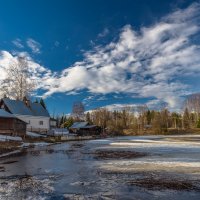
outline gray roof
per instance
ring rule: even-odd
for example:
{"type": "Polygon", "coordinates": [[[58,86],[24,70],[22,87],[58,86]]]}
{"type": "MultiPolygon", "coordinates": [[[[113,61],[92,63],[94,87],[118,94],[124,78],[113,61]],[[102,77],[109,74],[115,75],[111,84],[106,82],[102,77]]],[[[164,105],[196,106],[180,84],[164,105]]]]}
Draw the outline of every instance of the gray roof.
{"type": "Polygon", "coordinates": [[[0,118],[17,118],[15,116],[2,109],[0,109],[0,118]]]}
{"type": "Polygon", "coordinates": [[[27,124],[26,122],[16,117],[12,114],[8,112],[3,109],[0,109],[0,118],[7,118],[11,119],[9,118],[16,119],[17,119],[27,124]]]}
{"type": "Polygon", "coordinates": [[[37,116],[41,116],[50,117],[50,116],[47,110],[43,108],[41,104],[37,103],[34,103],[30,102],[30,107],[26,106],[26,105],[23,101],[17,100],[12,100],[8,98],[3,98],[5,99],[2,99],[5,104],[8,108],[11,113],[13,114],[24,115],[37,116]]]}
{"type": "Polygon", "coordinates": [[[41,116],[50,117],[50,116],[47,110],[43,108],[43,106],[39,103],[31,103],[31,109],[34,115],[37,116],[41,116]]]}
{"type": "Polygon", "coordinates": [[[88,125],[88,122],[76,122],[69,128],[77,128],[75,129],[83,128],[88,125]]]}
{"type": "Polygon", "coordinates": [[[88,125],[84,127],[81,128],[85,129],[97,127],[96,125],[88,125]]]}

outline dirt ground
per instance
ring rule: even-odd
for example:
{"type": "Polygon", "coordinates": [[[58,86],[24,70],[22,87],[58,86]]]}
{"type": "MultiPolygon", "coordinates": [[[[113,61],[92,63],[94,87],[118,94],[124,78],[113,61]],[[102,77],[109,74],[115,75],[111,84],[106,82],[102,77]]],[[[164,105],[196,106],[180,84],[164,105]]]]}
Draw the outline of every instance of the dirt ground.
{"type": "Polygon", "coordinates": [[[101,150],[99,150],[94,152],[94,158],[97,159],[104,159],[102,160],[107,159],[130,159],[143,157],[148,155],[147,154],[138,152],[128,151],[113,151],[105,150],[107,151],[103,150],[105,151],[101,150]]]}
{"type": "Polygon", "coordinates": [[[0,155],[11,152],[17,150],[21,149],[20,148],[21,142],[10,141],[8,142],[0,142],[0,155]]]}

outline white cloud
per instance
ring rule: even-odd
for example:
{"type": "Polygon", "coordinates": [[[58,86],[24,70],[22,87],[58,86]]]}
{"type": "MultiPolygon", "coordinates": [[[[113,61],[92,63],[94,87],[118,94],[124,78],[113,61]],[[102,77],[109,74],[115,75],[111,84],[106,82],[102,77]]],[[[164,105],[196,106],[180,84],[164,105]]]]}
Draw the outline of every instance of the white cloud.
{"type": "MultiPolygon", "coordinates": [[[[191,85],[186,84],[183,77],[191,78],[200,74],[200,46],[193,43],[193,37],[200,34],[200,4],[196,3],[183,10],[178,10],[164,17],[158,22],[151,26],[147,27],[142,27],[140,31],[136,31],[129,25],[125,26],[121,31],[118,41],[109,43],[105,46],[97,46],[84,54],[85,58],[82,62],[77,62],[72,66],[59,73],[54,73],[31,60],[33,66],[37,68],[35,78],[41,81],[40,88],[45,89],[44,97],[60,92],[70,94],[85,89],[94,95],[101,94],[105,95],[109,93],[121,94],[127,94],[134,97],[146,98],[150,97],[158,101],[167,103],[170,108],[173,108],[180,104],[182,98],[190,89],[191,85]]],[[[34,53],[40,53],[40,44],[30,38],[27,43],[34,53]]],[[[12,57],[7,51],[5,57],[12,57]]]]}
{"type": "Polygon", "coordinates": [[[200,6],[196,3],[184,10],[178,10],[161,19],[161,21],[149,27],[142,27],[140,31],[136,32],[130,25],[125,26],[120,33],[119,40],[111,43],[105,46],[97,46],[90,52],[85,52],[85,59],[81,62],[77,62],[71,67],[64,70],[60,75],[55,78],[56,85],[49,88],[45,95],[50,95],[56,92],[67,92],[75,90],[87,89],[89,92],[98,94],[119,93],[125,93],[137,95],[139,97],[153,97],[167,103],[171,108],[175,107],[189,86],[180,80],[182,76],[190,77],[200,73],[200,46],[193,44],[192,39],[200,30],[199,24],[200,16],[200,6]]]}
{"type": "Polygon", "coordinates": [[[27,46],[31,49],[33,53],[37,53],[35,54],[41,53],[40,48],[41,50],[41,44],[33,39],[32,38],[28,38],[26,42],[27,46]]]}
{"type": "MultiPolygon", "coordinates": [[[[142,111],[143,109],[147,109],[149,108],[145,105],[141,104],[111,104],[104,106],[100,107],[101,110],[102,109],[107,109],[109,111],[114,112],[112,111],[117,111],[122,112],[120,111],[126,110],[131,113],[134,113],[136,117],[137,116],[141,113],[141,107],[142,109],[143,107],[142,111]]],[[[96,109],[92,109],[94,110],[88,110],[84,113],[90,112],[90,113],[96,110],[96,109]]],[[[151,108],[151,107],[152,106],[148,107],[151,108]]],[[[98,109],[99,109],[98,107],[97,110],[98,109]]]]}
{"type": "Polygon", "coordinates": [[[21,40],[18,38],[12,41],[12,42],[16,47],[21,49],[24,48],[24,45],[23,45],[21,40]]]}
{"type": "Polygon", "coordinates": [[[55,41],[54,45],[55,47],[59,47],[60,43],[61,42],[55,41]]]}
{"type": "Polygon", "coordinates": [[[110,32],[108,28],[104,28],[103,32],[99,33],[98,36],[100,38],[104,37],[110,33],[108,32],[110,32]]]}

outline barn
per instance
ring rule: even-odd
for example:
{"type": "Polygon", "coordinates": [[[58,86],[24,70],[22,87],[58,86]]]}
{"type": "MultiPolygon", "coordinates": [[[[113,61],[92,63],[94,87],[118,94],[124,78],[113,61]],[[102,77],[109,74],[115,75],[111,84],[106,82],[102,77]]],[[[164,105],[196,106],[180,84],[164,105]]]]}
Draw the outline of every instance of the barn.
{"type": "Polygon", "coordinates": [[[101,133],[101,129],[100,127],[95,125],[91,125],[87,122],[75,122],[69,129],[71,133],[74,133],[81,136],[92,135],[99,135],[101,133]]]}
{"type": "Polygon", "coordinates": [[[26,122],[23,121],[17,118],[13,115],[2,109],[0,109],[0,134],[5,135],[16,136],[25,137],[26,133],[26,122]]]}

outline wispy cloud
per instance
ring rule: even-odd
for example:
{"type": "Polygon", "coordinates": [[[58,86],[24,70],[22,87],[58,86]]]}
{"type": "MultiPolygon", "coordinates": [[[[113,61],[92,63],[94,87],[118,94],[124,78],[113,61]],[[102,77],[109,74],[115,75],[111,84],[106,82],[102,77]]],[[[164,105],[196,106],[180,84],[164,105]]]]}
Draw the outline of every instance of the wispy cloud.
{"type": "Polygon", "coordinates": [[[104,32],[99,33],[98,36],[100,38],[107,36],[109,33],[110,32],[108,28],[106,28],[102,31],[104,32]]]}
{"type": "Polygon", "coordinates": [[[18,38],[12,41],[12,42],[16,47],[21,49],[24,48],[24,45],[23,45],[21,40],[18,38]]]}
{"type": "Polygon", "coordinates": [[[194,76],[200,73],[200,48],[197,44],[193,44],[193,36],[199,34],[200,29],[199,25],[200,17],[200,6],[197,2],[186,9],[182,10],[178,10],[164,17],[158,22],[152,26],[148,27],[142,27],[140,31],[136,32],[130,25],[125,26],[120,33],[118,42],[112,42],[105,46],[97,46],[91,51],[85,53],[85,60],[76,63],[71,67],[66,69],[58,76],[45,94],[46,96],[51,95],[56,92],[67,92],[75,90],[87,89],[90,92],[95,94],[124,93],[133,94],[134,97],[153,97],[167,103],[171,107],[175,107],[185,93],[189,86],[184,83],[180,78],[185,76],[190,77],[194,76]]]}
{"type": "Polygon", "coordinates": [[[54,45],[55,47],[59,47],[60,43],[61,42],[55,41],[54,45]]]}
{"type": "Polygon", "coordinates": [[[37,54],[41,53],[40,48],[41,50],[41,44],[33,39],[32,38],[28,38],[26,42],[27,46],[31,49],[33,53],[37,54]]]}
{"type": "MultiPolygon", "coordinates": [[[[200,34],[200,3],[194,3],[186,9],[180,9],[164,17],[158,22],[151,26],[147,27],[141,27],[140,31],[136,31],[128,24],[121,30],[118,41],[112,42],[104,46],[95,46],[92,51],[85,52],[83,61],[77,62],[72,66],[65,69],[59,73],[51,71],[41,66],[32,60],[30,60],[30,64],[36,70],[34,76],[42,84],[38,85],[41,89],[45,90],[44,97],[48,97],[55,93],[73,93],[85,89],[92,95],[102,94],[105,95],[110,93],[115,94],[127,94],[135,98],[150,98],[155,99],[154,102],[149,102],[149,105],[160,102],[165,102],[171,109],[180,104],[182,96],[189,92],[192,85],[189,85],[184,82],[184,77],[191,78],[200,75],[200,46],[194,43],[193,39],[200,34]]],[[[32,39],[28,39],[27,44],[35,53],[39,53],[41,45],[32,39]]],[[[11,58],[12,56],[8,52],[4,52],[4,57],[11,58]]],[[[0,61],[4,60],[1,55],[0,61]]]]}

